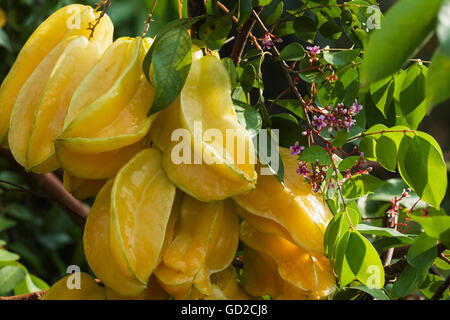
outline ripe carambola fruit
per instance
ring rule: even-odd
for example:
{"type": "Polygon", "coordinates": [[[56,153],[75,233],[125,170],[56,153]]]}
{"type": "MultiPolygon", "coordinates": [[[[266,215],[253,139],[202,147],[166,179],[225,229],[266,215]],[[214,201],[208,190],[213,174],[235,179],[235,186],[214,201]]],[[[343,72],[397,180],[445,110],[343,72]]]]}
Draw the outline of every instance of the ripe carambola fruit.
{"type": "Polygon", "coordinates": [[[203,203],[185,194],[181,203],[180,214],[172,240],[163,253],[163,259],[156,270],[155,274],[163,288],[177,299],[192,299],[196,293],[203,296],[213,296],[213,286],[211,282],[213,275],[227,268],[232,262],[239,243],[239,222],[232,200],[203,203]]]}
{"type": "Polygon", "coordinates": [[[260,294],[262,290],[268,290],[262,294],[281,295],[286,295],[285,290],[289,290],[292,295],[292,285],[299,296],[300,299],[304,297],[311,299],[316,299],[328,296],[335,289],[335,278],[329,262],[324,255],[313,255],[280,236],[263,233],[251,227],[246,221],[241,223],[240,238],[243,243],[250,248],[258,252],[264,258],[264,254],[271,259],[276,266],[276,275],[273,275],[274,270],[268,271],[270,269],[274,269],[270,263],[261,264],[261,263],[252,262],[250,258],[244,257],[244,269],[246,263],[251,263],[246,266],[252,270],[246,272],[247,278],[244,278],[244,286],[250,294],[260,294]],[[267,278],[267,286],[265,283],[262,287],[254,277],[263,278],[267,278]],[[279,288],[280,284],[279,277],[290,285],[281,284],[281,289],[279,288]],[[266,276],[263,275],[259,276],[261,272],[270,273],[266,276]],[[253,270],[262,268],[262,270],[253,270]]]}
{"type": "Polygon", "coordinates": [[[120,272],[130,278],[134,278],[145,285],[156,267],[158,263],[163,245],[166,231],[175,197],[176,189],[167,177],[161,166],[161,152],[156,149],[144,149],[133,157],[127,164],[120,169],[115,178],[111,193],[110,245],[113,257],[120,272]]]}
{"type": "MultiPolygon", "coordinates": [[[[99,16],[101,12],[95,12],[90,6],[76,5],[69,5],[58,10],[42,23],[34,32],[23,47],[10,71],[0,87],[0,141],[6,146],[11,112],[18,99],[22,96],[22,105],[29,99],[31,104],[27,118],[19,121],[27,120],[27,131],[23,133],[28,141],[35,111],[39,112],[37,108],[41,94],[45,93],[43,97],[41,112],[47,113],[37,116],[49,117],[54,121],[46,128],[53,133],[61,128],[65,113],[63,108],[67,108],[73,87],[86,72],[90,64],[102,54],[112,41],[113,33],[113,26],[108,16],[104,16],[98,24],[92,39],[87,40],[91,32],[88,28],[99,16]],[[65,47],[70,43],[69,39],[79,39],[69,47],[77,51],[72,53],[65,47]],[[18,94],[26,83],[33,80],[33,84],[28,84],[27,93],[18,94]],[[54,80],[47,84],[49,78],[54,80]],[[68,83],[68,87],[65,87],[64,82],[68,83]],[[39,66],[43,63],[47,66],[39,66]]],[[[22,151],[20,161],[25,164],[25,147],[21,145],[22,151]]],[[[37,144],[42,147],[42,140],[37,144]]]]}
{"type": "Polygon", "coordinates": [[[155,145],[163,151],[163,166],[172,182],[184,192],[201,201],[210,201],[221,200],[254,188],[257,177],[254,164],[256,163],[253,143],[249,134],[245,128],[241,126],[235,113],[231,96],[231,86],[228,73],[217,57],[213,56],[204,56],[198,48],[194,47],[192,65],[184,87],[179,97],[166,109],[159,114],[157,120],[150,130],[150,134],[155,145]],[[184,129],[180,136],[173,137],[176,141],[172,141],[172,135],[175,129],[184,129]],[[234,137],[226,136],[232,133],[234,137]]]}
{"type": "Polygon", "coordinates": [[[96,283],[96,282],[89,274],[82,272],[73,273],[61,279],[52,286],[44,295],[40,300],[106,300],[105,288],[96,283]]]}
{"type": "Polygon", "coordinates": [[[151,39],[138,37],[134,38],[123,37],[116,40],[108,49],[100,60],[82,82],[73,95],[65,120],[63,132],[58,136],[55,142],[56,154],[63,168],[75,176],[88,179],[102,179],[111,177],[137,152],[142,149],[142,144],[156,115],[147,118],[147,114],[154,96],[154,89],[147,81],[142,70],[142,63],[151,43],[151,39]],[[109,167],[105,167],[106,162],[109,167]]]}
{"type": "Polygon", "coordinates": [[[169,294],[163,290],[163,289],[159,284],[155,276],[152,275],[148,281],[147,288],[138,295],[133,297],[125,297],[118,294],[109,287],[105,286],[105,291],[107,300],[168,300],[169,294]]]}
{"type": "MultiPolygon", "coordinates": [[[[237,196],[233,198],[239,206],[247,212],[247,216],[252,215],[248,222],[260,231],[278,235],[289,240],[308,251],[320,254],[324,253],[323,237],[327,226],[333,215],[320,194],[313,192],[312,187],[296,174],[296,169],[298,165],[298,161],[295,156],[291,156],[289,150],[280,147],[280,153],[284,166],[284,184],[280,183],[274,175],[259,175],[256,189],[237,196]]],[[[244,212],[244,220],[246,216],[244,212]]]]}
{"type": "Polygon", "coordinates": [[[64,170],[63,176],[63,180],[64,188],[74,196],[77,200],[83,200],[91,197],[95,197],[99,192],[106,182],[107,180],[103,179],[101,180],[87,179],[83,179],[72,176],[64,170]]]}
{"type": "Polygon", "coordinates": [[[83,240],[86,259],[91,269],[97,277],[101,280],[104,285],[108,287],[121,296],[132,297],[137,296],[145,289],[146,285],[134,278],[124,274],[118,269],[112,255],[110,243],[110,223],[111,191],[114,181],[113,178],[107,182],[98,195],[89,213],[85,226],[83,240]]]}
{"type": "Polygon", "coordinates": [[[140,140],[146,135],[155,116],[146,117],[154,95],[154,89],[147,80],[142,69],[142,63],[151,44],[151,39],[142,37],[130,38],[123,37],[115,41],[102,58],[80,85],[77,89],[70,103],[64,126],[64,131],[58,136],[56,143],[76,152],[91,153],[105,152],[118,149],[132,144],[140,140]]]}

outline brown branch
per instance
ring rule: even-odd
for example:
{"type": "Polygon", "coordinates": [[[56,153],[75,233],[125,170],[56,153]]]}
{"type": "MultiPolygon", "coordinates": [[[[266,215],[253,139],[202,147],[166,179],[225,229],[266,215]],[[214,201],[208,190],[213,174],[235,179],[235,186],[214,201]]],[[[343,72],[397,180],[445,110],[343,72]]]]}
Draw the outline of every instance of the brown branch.
{"type": "Polygon", "coordinates": [[[230,57],[237,66],[241,59],[245,46],[253,28],[256,22],[257,15],[262,11],[263,7],[257,7],[253,9],[253,13],[257,14],[251,14],[245,23],[238,29],[236,38],[230,57]]]}
{"type": "MultiPolygon", "coordinates": [[[[205,15],[207,12],[205,4],[205,0],[188,0],[188,16],[192,18],[199,16],[205,15]]],[[[192,39],[199,39],[199,33],[200,27],[204,21],[204,19],[202,19],[191,26],[191,35],[192,39]]]]}
{"type": "Polygon", "coordinates": [[[104,6],[98,18],[96,18],[95,23],[89,23],[88,31],[89,30],[91,30],[91,35],[90,33],[89,40],[91,40],[92,39],[96,28],[106,13],[110,6],[112,0],[103,0],[100,4],[99,3],[95,9],[95,11],[97,11],[103,6],[104,6]]]}
{"type": "Polygon", "coordinates": [[[438,300],[442,298],[442,296],[446,289],[450,287],[450,275],[449,275],[444,282],[438,289],[432,297],[431,300],[438,300]]]}
{"type": "MultiPolygon", "coordinates": [[[[21,186],[19,186],[21,192],[27,192],[36,196],[44,198],[48,200],[54,201],[60,205],[64,209],[68,212],[74,222],[83,227],[86,219],[90,210],[89,206],[73,197],[64,187],[62,182],[52,173],[43,174],[41,175],[29,172],[31,173],[26,173],[26,177],[32,180],[36,184],[40,186],[49,195],[43,195],[30,190],[29,191],[21,186]]],[[[0,156],[1,156],[9,160],[15,171],[23,173],[23,168],[17,164],[9,151],[2,149],[0,152],[0,156]]]]}
{"type": "Polygon", "coordinates": [[[40,300],[46,292],[48,290],[44,290],[42,291],[34,292],[20,295],[7,297],[0,297],[0,301],[4,300],[7,301],[7,300],[11,301],[18,300],[16,301],[23,300],[40,300]]]}

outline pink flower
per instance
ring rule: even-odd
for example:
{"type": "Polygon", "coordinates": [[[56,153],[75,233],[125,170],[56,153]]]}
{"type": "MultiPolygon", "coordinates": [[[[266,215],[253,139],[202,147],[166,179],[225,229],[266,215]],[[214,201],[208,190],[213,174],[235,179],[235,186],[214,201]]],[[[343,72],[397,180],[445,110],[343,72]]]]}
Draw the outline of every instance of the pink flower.
{"type": "Polygon", "coordinates": [[[304,146],[300,146],[298,140],[294,145],[290,147],[291,153],[292,156],[296,155],[300,155],[303,150],[305,150],[305,148],[304,146]]]}
{"type": "Polygon", "coordinates": [[[264,37],[264,38],[261,43],[262,43],[262,48],[265,49],[269,49],[274,46],[274,44],[272,40],[271,35],[268,33],[266,33],[264,37]]]}
{"type": "Polygon", "coordinates": [[[327,125],[324,120],[325,120],[325,117],[322,115],[321,115],[318,117],[315,115],[314,114],[312,123],[319,131],[323,128],[327,126],[327,125]]]}

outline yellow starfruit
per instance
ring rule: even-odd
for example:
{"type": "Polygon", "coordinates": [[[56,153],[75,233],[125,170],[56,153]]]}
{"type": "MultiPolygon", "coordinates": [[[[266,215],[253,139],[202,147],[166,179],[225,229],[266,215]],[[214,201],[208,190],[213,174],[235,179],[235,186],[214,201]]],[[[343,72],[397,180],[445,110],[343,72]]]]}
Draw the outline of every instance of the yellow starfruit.
{"type": "Polygon", "coordinates": [[[123,37],[115,41],[102,58],[78,87],[70,103],[68,114],[65,121],[64,130],[56,139],[56,143],[74,152],[87,153],[98,153],[116,150],[135,143],[143,138],[149,130],[155,116],[146,116],[153,101],[154,90],[143,73],[142,64],[146,54],[151,44],[151,39],[142,37],[130,38],[123,37]]]}
{"type": "Polygon", "coordinates": [[[44,295],[40,300],[106,300],[105,288],[96,283],[96,282],[89,274],[82,272],[76,272],[61,279],[52,286],[44,295]]]}
{"type": "MultiPolygon", "coordinates": [[[[7,145],[8,131],[11,113],[21,90],[24,84],[48,55],[59,45],[70,37],[79,36],[86,38],[90,37],[91,31],[89,28],[102,13],[96,12],[89,6],[75,4],[63,7],[54,13],[48,18],[35,30],[19,53],[14,64],[0,87],[0,141],[3,146],[7,145]]],[[[98,43],[102,52],[107,48],[112,41],[113,33],[113,26],[108,16],[106,14],[99,22],[91,40],[98,43]]],[[[75,65],[81,64],[80,68],[84,66],[83,58],[76,61],[75,65]]],[[[39,82],[47,83],[45,78],[40,78],[39,82]]],[[[53,63],[58,59],[55,56],[53,63]]],[[[36,85],[41,86],[37,82],[36,85]]]]}
{"type": "Polygon", "coordinates": [[[91,197],[95,197],[99,192],[106,182],[108,180],[102,179],[97,180],[93,179],[83,179],[75,177],[64,171],[63,176],[63,183],[66,190],[72,194],[75,198],[79,200],[83,200],[91,197]]]}
{"type": "Polygon", "coordinates": [[[155,126],[151,128],[150,134],[153,138],[156,146],[164,152],[163,161],[163,166],[172,182],[184,192],[201,201],[210,201],[221,200],[254,188],[257,177],[255,169],[255,155],[253,143],[249,133],[240,124],[236,115],[231,97],[231,86],[229,76],[218,58],[214,56],[202,56],[202,51],[194,47],[192,65],[184,87],[179,98],[174,101],[171,106],[161,112],[157,119],[155,126]]]}
{"type": "MultiPolygon", "coordinates": [[[[332,214],[327,205],[320,194],[313,192],[311,185],[304,183],[303,178],[296,174],[298,162],[295,156],[291,156],[289,150],[280,147],[280,153],[284,166],[284,184],[280,183],[274,175],[259,175],[256,189],[237,196],[233,198],[239,206],[249,213],[275,222],[280,225],[278,235],[286,237],[284,230],[288,232],[290,240],[297,245],[308,251],[320,254],[324,253],[323,237],[327,226],[329,222],[332,218],[332,214]]],[[[276,230],[273,227],[270,231],[266,230],[262,231],[272,233],[276,230]]]]}
{"type": "Polygon", "coordinates": [[[335,278],[329,264],[325,263],[326,259],[324,256],[316,256],[311,254],[287,240],[279,236],[259,232],[244,221],[241,225],[240,234],[241,241],[254,250],[265,253],[276,262],[278,272],[280,277],[291,285],[308,293],[309,297],[323,297],[331,294],[335,287],[335,278]]]}
{"type": "Polygon", "coordinates": [[[175,197],[176,189],[167,177],[161,166],[161,153],[156,149],[152,148],[143,150],[137,154],[117,173],[112,190],[111,199],[111,214],[110,245],[113,256],[121,272],[129,277],[135,277],[145,284],[157,266],[164,241],[165,234],[175,197]]]}
{"type": "Polygon", "coordinates": [[[138,296],[147,286],[134,277],[123,274],[118,268],[112,255],[110,243],[110,220],[111,192],[114,180],[112,179],[107,182],[98,195],[89,213],[84,230],[83,242],[86,259],[91,269],[102,282],[106,286],[121,296],[130,297],[138,296]]]}

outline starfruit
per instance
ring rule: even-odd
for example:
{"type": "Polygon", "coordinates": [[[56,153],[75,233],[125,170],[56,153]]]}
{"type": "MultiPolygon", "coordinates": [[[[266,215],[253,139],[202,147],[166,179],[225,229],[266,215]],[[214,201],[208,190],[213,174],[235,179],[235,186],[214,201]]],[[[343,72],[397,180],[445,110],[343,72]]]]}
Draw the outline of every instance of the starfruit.
{"type": "Polygon", "coordinates": [[[211,281],[212,275],[222,271],[231,265],[238,247],[239,241],[239,222],[235,207],[231,200],[226,200],[224,203],[223,210],[219,214],[215,222],[214,227],[205,258],[204,262],[194,278],[194,286],[203,294],[210,297],[213,293],[213,287],[211,281]]]}
{"type": "Polygon", "coordinates": [[[97,180],[93,179],[83,179],[72,176],[64,170],[63,177],[63,184],[65,189],[73,195],[76,199],[83,200],[91,197],[95,197],[99,192],[106,182],[108,180],[102,179],[97,180]]]}
{"type": "Polygon", "coordinates": [[[212,274],[211,278],[212,284],[212,293],[210,296],[206,296],[204,300],[247,300],[252,298],[241,288],[242,287],[238,284],[236,271],[234,267],[230,265],[223,271],[212,274]]]}
{"type": "Polygon", "coordinates": [[[303,178],[296,174],[296,170],[298,165],[298,161],[295,156],[291,156],[289,150],[284,148],[280,148],[279,152],[284,165],[284,183],[280,183],[274,175],[259,175],[256,189],[234,197],[237,204],[250,214],[266,219],[270,220],[279,225],[279,228],[267,223],[263,228],[263,220],[259,219],[261,231],[268,233],[274,233],[286,238],[301,247],[308,251],[320,254],[324,253],[323,237],[327,226],[329,222],[332,218],[332,214],[323,199],[321,195],[313,191],[311,185],[304,182],[303,178]]]}
{"type": "MultiPolygon", "coordinates": [[[[0,87],[0,140],[6,146],[11,113],[20,98],[19,106],[23,108],[27,105],[28,111],[25,119],[24,130],[25,140],[29,139],[31,127],[35,121],[35,111],[38,120],[51,122],[49,126],[45,126],[48,131],[38,143],[39,147],[43,149],[37,159],[32,158],[31,165],[35,166],[44,159],[49,157],[49,143],[47,135],[51,135],[61,129],[70,96],[76,85],[92,66],[112,41],[113,33],[113,26],[107,14],[99,21],[92,38],[88,39],[92,31],[88,29],[102,13],[94,11],[90,6],[76,5],[69,5],[58,10],[42,23],[33,33],[20,52],[13,66],[0,87]],[[27,89],[23,88],[27,82],[27,89]]],[[[22,144],[19,160],[24,164],[26,149],[22,144]]],[[[8,144],[14,147],[14,141],[8,144]]]]}
{"type": "Polygon", "coordinates": [[[115,150],[99,153],[82,153],[72,151],[63,146],[56,145],[56,154],[59,162],[66,172],[75,177],[83,179],[94,179],[98,180],[103,179],[108,179],[114,176],[134,155],[148,146],[150,142],[148,138],[146,137],[131,145],[115,150]]]}
{"type": "Polygon", "coordinates": [[[332,293],[335,287],[335,278],[328,261],[324,256],[311,254],[300,247],[281,237],[276,235],[266,234],[256,230],[244,221],[241,225],[240,236],[241,241],[247,246],[254,250],[264,253],[272,259],[276,264],[279,276],[285,281],[296,288],[306,293],[309,298],[318,298],[325,297],[332,293]]]}
{"type": "Polygon", "coordinates": [[[242,280],[245,291],[254,296],[263,296],[267,295],[276,300],[303,300],[308,298],[308,292],[298,288],[281,278],[278,272],[276,263],[268,256],[263,252],[259,252],[248,247],[244,247],[244,255],[243,253],[244,264],[242,276],[242,280]]]}
{"type": "Polygon", "coordinates": [[[211,282],[212,275],[227,268],[233,260],[239,241],[239,222],[232,200],[203,203],[185,194],[181,205],[181,214],[172,240],[165,251],[161,263],[155,271],[156,276],[164,289],[177,299],[192,299],[196,292],[200,295],[213,295],[213,289],[211,282]]]}
{"type": "Polygon", "coordinates": [[[40,300],[106,300],[105,289],[96,282],[89,274],[82,272],[78,272],[69,275],[61,279],[52,286],[44,295],[40,300]]]}
{"type": "Polygon", "coordinates": [[[194,47],[192,63],[185,85],[179,97],[166,109],[160,113],[155,124],[151,129],[150,134],[157,147],[164,151],[163,166],[172,182],[183,191],[201,201],[208,201],[221,200],[249,190],[255,187],[257,176],[254,166],[255,162],[255,155],[253,143],[249,134],[240,124],[236,115],[231,97],[231,86],[228,74],[218,58],[214,56],[203,56],[202,51],[194,47]],[[175,158],[181,157],[179,153],[183,153],[181,161],[175,158]],[[171,141],[181,138],[183,142],[171,141]],[[183,129],[177,133],[174,129],[183,129]]]}
{"type": "Polygon", "coordinates": [[[161,153],[156,149],[145,149],[137,154],[117,173],[112,190],[111,199],[110,245],[113,256],[120,271],[129,278],[135,278],[145,285],[157,266],[164,241],[165,234],[177,190],[167,177],[161,166],[161,153]]]}
{"type": "Polygon", "coordinates": [[[138,295],[133,297],[125,297],[117,293],[109,287],[105,286],[105,292],[107,300],[167,300],[169,297],[168,293],[164,291],[158,282],[155,276],[152,275],[149,280],[148,285],[147,283],[147,288],[138,295]]]}
{"type": "Polygon", "coordinates": [[[114,180],[112,179],[107,182],[98,195],[89,213],[84,230],[83,242],[86,259],[91,269],[94,273],[102,282],[106,286],[121,296],[130,297],[138,296],[147,286],[137,279],[123,274],[118,268],[112,255],[110,243],[110,220],[111,192],[114,180]]]}
{"type": "Polygon", "coordinates": [[[223,209],[223,202],[221,201],[206,203],[201,202],[185,194],[181,207],[181,211],[179,231],[165,252],[163,258],[164,264],[171,269],[180,272],[188,277],[194,277],[201,268],[206,256],[209,244],[212,238],[216,220],[223,209]]]}
{"type": "Polygon", "coordinates": [[[77,89],[70,103],[64,126],[64,131],[56,138],[56,144],[74,152],[95,154],[119,149],[136,143],[146,135],[156,115],[147,116],[154,94],[154,89],[147,80],[143,72],[142,65],[145,56],[151,45],[151,39],[139,37],[133,38],[122,37],[115,41],[102,58],[80,85],[77,89]]]}

